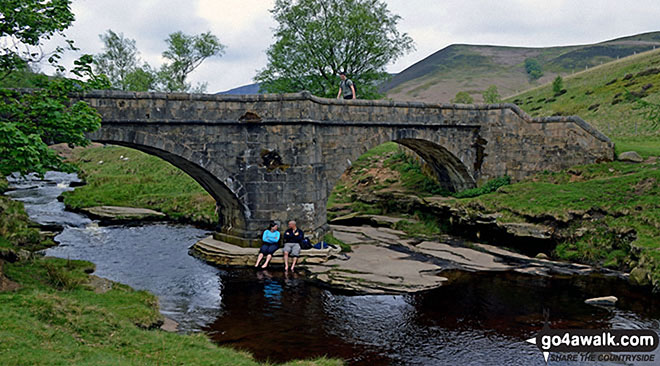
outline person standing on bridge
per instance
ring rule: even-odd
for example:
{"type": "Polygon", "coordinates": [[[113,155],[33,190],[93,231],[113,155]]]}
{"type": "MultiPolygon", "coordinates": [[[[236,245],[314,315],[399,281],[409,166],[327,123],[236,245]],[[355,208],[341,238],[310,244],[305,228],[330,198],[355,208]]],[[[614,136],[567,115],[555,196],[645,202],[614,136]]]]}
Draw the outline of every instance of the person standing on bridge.
{"type": "Polygon", "coordinates": [[[292,261],[291,270],[294,271],[297,260],[300,255],[301,247],[302,240],[304,239],[304,234],[302,230],[298,229],[295,221],[291,220],[288,224],[288,228],[284,234],[284,249],[283,247],[284,259],[285,271],[288,271],[289,267],[288,260],[289,255],[293,258],[292,261]]]}
{"type": "Polygon", "coordinates": [[[343,94],[344,99],[356,99],[356,95],[355,88],[353,81],[347,78],[346,74],[344,72],[340,72],[339,75],[341,80],[338,94],[336,99],[340,99],[341,95],[343,94]]]}
{"type": "Polygon", "coordinates": [[[271,260],[274,253],[278,248],[278,244],[280,239],[280,234],[277,223],[271,222],[268,229],[264,231],[262,235],[262,239],[263,243],[260,249],[258,257],[256,262],[255,267],[258,267],[260,263],[264,256],[266,256],[266,260],[261,268],[265,269],[268,265],[271,260]]]}

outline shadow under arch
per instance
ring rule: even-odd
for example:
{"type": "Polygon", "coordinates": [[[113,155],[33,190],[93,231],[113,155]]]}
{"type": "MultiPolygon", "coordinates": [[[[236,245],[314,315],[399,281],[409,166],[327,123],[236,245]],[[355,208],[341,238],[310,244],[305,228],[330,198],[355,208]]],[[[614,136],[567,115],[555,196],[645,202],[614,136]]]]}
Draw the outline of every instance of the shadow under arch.
{"type": "MultiPolygon", "coordinates": [[[[217,231],[239,236],[244,234],[246,230],[246,216],[248,213],[247,208],[239,199],[236,193],[231,189],[214,174],[200,165],[194,163],[194,161],[205,162],[208,164],[215,165],[197,153],[191,153],[189,158],[151,146],[132,142],[113,140],[115,139],[91,138],[92,141],[105,144],[116,145],[134,149],[160,158],[168,162],[184,172],[200,184],[200,186],[215,199],[219,221],[216,227],[217,231]]],[[[240,187],[234,187],[235,191],[240,191],[240,187]]]]}
{"type": "Polygon", "coordinates": [[[474,179],[463,162],[448,150],[439,144],[423,139],[408,138],[398,139],[393,141],[410,149],[419,155],[428,164],[432,167],[439,184],[444,188],[452,192],[456,192],[476,187],[476,183],[474,179]]]}

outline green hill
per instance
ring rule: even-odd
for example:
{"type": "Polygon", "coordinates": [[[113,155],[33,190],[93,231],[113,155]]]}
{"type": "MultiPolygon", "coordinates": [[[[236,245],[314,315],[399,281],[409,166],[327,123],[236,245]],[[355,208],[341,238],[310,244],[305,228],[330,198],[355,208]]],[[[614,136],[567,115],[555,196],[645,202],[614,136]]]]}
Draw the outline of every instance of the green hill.
{"type": "Polygon", "coordinates": [[[660,32],[650,32],[593,44],[557,47],[535,48],[459,44],[449,46],[414,64],[392,78],[382,89],[389,98],[397,100],[414,100],[432,102],[448,102],[460,91],[468,91],[477,101],[481,101],[481,92],[491,85],[496,85],[503,96],[513,95],[530,88],[550,81],[558,75],[563,76],[625,57],[654,49],[660,45],[660,32]],[[525,68],[525,59],[535,59],[541,67],[544,76],[532,81],[525,68]]]}
{"type": "Polygon", "coordinates": [[[647,120],[635,101],[627,97],[627,92],[634,94],[646,101],[653,103],[660,103],[660,49],[632,56],[565,77],[563,82],[565,91],[562,95],[555,95],[549,83],[506,99],[505,101],[517,104],[532,116],[565,115],[578,115],[612,138],[617,145],[617,150],[636,150],[643,155],[660,155],[660,128],[647,120]]]}

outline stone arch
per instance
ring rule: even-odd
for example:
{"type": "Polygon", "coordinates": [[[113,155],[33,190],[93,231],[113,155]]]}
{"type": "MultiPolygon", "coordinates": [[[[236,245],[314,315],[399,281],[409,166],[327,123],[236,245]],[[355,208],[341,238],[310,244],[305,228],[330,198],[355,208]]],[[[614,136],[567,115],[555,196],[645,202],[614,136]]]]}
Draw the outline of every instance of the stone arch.
{"type": "Polygon", "coordinates": [[[340,163],[338,171],[328,180],[327,193],[329,197],[341,175],[346,171],[354,161],[371,149],[387,142],[395,142],[408,148],[413,151],[432,167],[440,184],[449,191],[454,192],[476,187],[476,182],[465,163],[453,153],[439,143],[432,141],[416,131],[412,130],[401,130],[389,135],[376,134],[365,143],[355,146],[350,157],[340,163]]]}
{"type": "Polygon", "coordinates": [[[245,190],[242,185],[237,179],[233,179],[227,171],[207,157],[198,152],[193,151],[182,144],[178,144],[166,138],[149,135],[148,142],[145,142],[145,134],[139,132],[132,134],[132,138],[114,136],[106,127],[100,137],[93,133],[90,137],[92,141],[102,143],[122,146],[134,149],[159,157],[185,172],[213,197],[216,202],[219,220],[217,229],[222,232],[238,236],[244,236],[247,227],[246,222],[250,215],[250,211],[244,202],[245,190]]]}

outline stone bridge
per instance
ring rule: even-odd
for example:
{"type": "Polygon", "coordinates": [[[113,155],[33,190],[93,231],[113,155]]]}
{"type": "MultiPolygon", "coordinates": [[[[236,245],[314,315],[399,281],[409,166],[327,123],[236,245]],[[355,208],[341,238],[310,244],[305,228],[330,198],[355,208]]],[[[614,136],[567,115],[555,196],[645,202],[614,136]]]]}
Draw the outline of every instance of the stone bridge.
{"type": "Polygon", "coordinates": [[[411,149],[433,167],[440,183],[449,190],[457,191],[476,186],[492,178],[509,175],[515,182],[537,172],[614,159],[613,144],[609,139],[578,117],[554,117],[533,119],[513,104],[473,105],[428,104],[415,102],[371,101],[365,100],[349,101],[318,98],[307,93],[278,95],[204,95],[97,91],[78,96],[98,110],[102,117],[102,128],[88,136],[94,141],[126,146],[158,156],[186,172],[215,198],[219,211],[221,236],[225,241],[255,246],[261,232],[270,220],[296,219],[304,230],[320,235],[327,229],[326,206],[328,197],[342,174],[355,160],[368,150],[385,142],[394,141],[411,149]]]}

